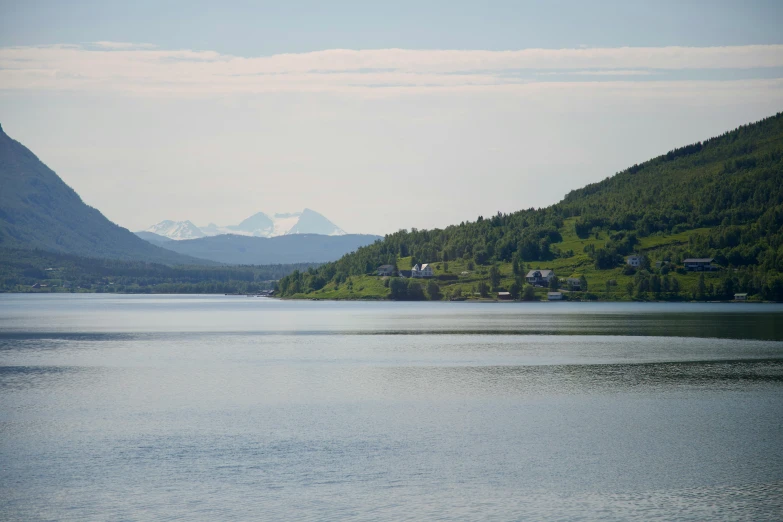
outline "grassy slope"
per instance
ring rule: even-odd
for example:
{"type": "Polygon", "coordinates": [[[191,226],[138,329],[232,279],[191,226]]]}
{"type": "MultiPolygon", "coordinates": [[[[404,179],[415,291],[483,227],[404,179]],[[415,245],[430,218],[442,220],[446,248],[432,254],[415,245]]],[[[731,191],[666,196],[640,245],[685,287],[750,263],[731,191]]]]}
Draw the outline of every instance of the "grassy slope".
{"type": "MultiPolygon", "coordinates": [[[[633,281],[633,276],[623,275],[621,266],[606,270],[595,270],[593,262],[583,250],[589,243],[598,248],[604,244],[606,237],[581,239],[575,235],[573,224],[576,218],[566,220],[561,231],[563,242],[556,245],[563,251],[574,250],[574,257],[558,258],[551,261],[535,261],[526,263],[526,269],[553,269],[559,278],[578,277],[584,275],[588,282],[588,291],[594,294],[601,300],[631,300],[625,289],[627,283],[633,281]],[[615,280],[617,284],[608,295],[605,290],[607,280],[615,280]]],[[[383,278],[375,275],[351,276],[351,284],[344,283],[335,288],[335,283],[329,283],[321,290],[306,294],[296,294],[291,298],[340,299],[386,299],[389,290],[384,285],[383,278]]],[[[488,266],[476,266],[473,271],[468,270],[467,261],[457,260],[448,262],[448,273],[444,269],[444,263],[435,263],[435,275],[452,274],[459,278],[455,281],[437,281],[442,294],[447,295],[457,288],[461,289],[463,296],[470,297],[479,281],[488,281],[488,266]]],[[[687,244],[689,235],[706,232],[709,228],[701,228],[666,236],[653,236],[641,238],[637,251],[656,261],[659,252],[670,246],[687,244]]],[[[677,278],[681,286],[680,295],[687,296],[696,285],[699,277],[698,273],[691,272],[684,274],[673,273],[669,275],[677,278]]],[[[511,263],[500,263],[501,287],[508,288],[514,281],[511,263]]],[[[705,272],[704,277],[707,285],[720,279],[720,272],[705,272]]],[[[397,265],[398,269],[410,270],[410,258],[399,258],[397,265]]],[[[536,289],[537,295],[543,298],[546,289],[536,289]]]]}

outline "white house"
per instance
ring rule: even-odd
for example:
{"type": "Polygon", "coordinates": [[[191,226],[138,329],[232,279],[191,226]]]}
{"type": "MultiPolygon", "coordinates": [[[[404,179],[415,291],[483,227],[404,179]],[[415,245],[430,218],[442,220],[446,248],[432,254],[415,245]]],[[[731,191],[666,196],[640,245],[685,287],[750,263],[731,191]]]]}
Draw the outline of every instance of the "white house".
{"type": "Polygon", "coordinates": [[[634,267],[638,267],[642,266],[643,256],[639,255],[631,255],[626,258],[626,263],[631,266],[634,267]]]}
{"type": "Polygon", "coordinates": [[[377,274],[378,272],[378,276],[390,276],[394,275],[396,268],[394,265],[390,265],[386,264],[388,265],[381,265],[378,269],[377,274]]]}
{"type": "Polygon", "coordinates": [[[424,278],[432,277],[434,276],[433,272],[432,265],[428,264],[416,264],[412,269],[411,273],[411,277],[424,278]]]}
{"type": "Polygon", "coordinates": [[[526,276],[527,282],[534,285],[548,285],[551,279],[555,277],[555,274],[553,270],[530,270],[526,276]]]}
{"type": "Polygon", "coordinates": [[[564,295],[560,292],[548,292],[547,295],[549,301],[560,300],[562,300],[563,296],[564,295]]]}

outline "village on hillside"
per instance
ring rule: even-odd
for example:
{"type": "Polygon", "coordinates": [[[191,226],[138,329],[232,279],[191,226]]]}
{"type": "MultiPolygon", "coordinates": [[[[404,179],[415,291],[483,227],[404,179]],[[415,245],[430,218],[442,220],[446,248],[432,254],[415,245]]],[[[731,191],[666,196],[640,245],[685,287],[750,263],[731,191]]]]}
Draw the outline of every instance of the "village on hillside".
{"type": "MultiPolygon", "coordinates": [[[[585,276],[560,279],[553,268],[535,268],[525,272],[524,281],[532,291],[528,290],[527,300],[534,300],[530,297],[537,295],[536,289],[545,289],[547,292],[538,292],[541,298],[546,297],[546,301],[561,301],[570,299],[568,294],[586,292],[588,284],[585,276]]],[[[377,267],[377,276],[388,282],[388,278],[411,279],[435,279],[451,281],[455,278],[436,274],[433,265],[441,269],[441,264],[425,263],[416,263],[409,269],[398,269],[396,265],[386,264],[377,267]]],[[[524,297],[518,288],[498,289],[496,283],[490,292],[485,288],[486,284],[480,281],[474,290],[467,296],[461,292],[457,295],[448,296],[449,300],[459,301],[471,298],[501,301],[513,301],[524,297]]],[[[682,261],[682,270],[689,272],[710,272],[722,270],[720,266],[714,264],[714,258],[687,258],[682,261]]],[[[627,269],[638,270],[649,268],[646,256],[639,254],[632,254],[625,257],[625,265],[627,269]]],[[[746,301],[748,293],[737,293],[733,296],[735,301],[746,301]]],[[[657,261],[654,266],[659,271],[665,266],[663,261],[657,261]]],[[[464,270],[458,276],[466,277],[471,275],[470,271],[464,270]]]]}

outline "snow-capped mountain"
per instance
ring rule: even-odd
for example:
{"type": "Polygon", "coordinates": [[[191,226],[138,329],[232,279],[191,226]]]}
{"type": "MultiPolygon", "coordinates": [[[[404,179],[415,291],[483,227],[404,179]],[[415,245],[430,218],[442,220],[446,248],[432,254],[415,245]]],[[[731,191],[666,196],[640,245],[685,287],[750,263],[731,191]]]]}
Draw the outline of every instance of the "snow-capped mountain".
{"type": "Polygon", "coordinates": [[[175,240],[189,239],[226,234],[232,234],[259,237],[274,237],[293,234],[314,234],[334,236],[347,234],[343,230],[319,213],[307,208],[300,212],[288,213],[278,213],[271,216],[261,212],[247,218],[237,225],[221,226],[212,223],[202,227],[197,227],[190,221],[182,221],[178,222],[166,220],[145,230],[175,240]]]}
{"type": "Polygon", "coordinates": [[[195,225],[190,221],[177,221],[165,220],[144,230],[150,232],[175,240],[195,239],[205,237],[205,234],[195,225]]]}

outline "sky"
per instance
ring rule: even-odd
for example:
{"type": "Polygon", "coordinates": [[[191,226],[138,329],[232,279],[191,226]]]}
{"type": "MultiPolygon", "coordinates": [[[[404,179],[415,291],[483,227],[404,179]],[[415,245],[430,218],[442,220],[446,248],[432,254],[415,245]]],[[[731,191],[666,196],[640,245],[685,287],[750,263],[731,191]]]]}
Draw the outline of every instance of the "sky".
{"type": "Polygon", "coordinates": [[[555,204],[569,191],[605,178],[633,164],[783,110],[783,2],[633,2],[337,2],[0,1],[0,122],[5,132],[27,146],[93,206],[119,225],[138,231],[165,219],[232,225],[256,212],[289,212],[311,207],[348,232],[385,234],[400,229],[441,227],[497,213],[555,204]]]}

